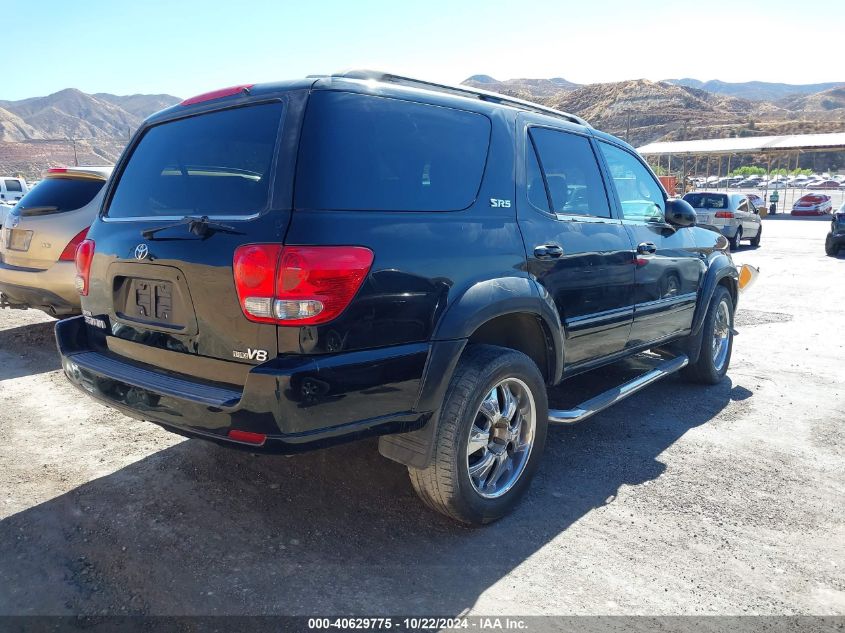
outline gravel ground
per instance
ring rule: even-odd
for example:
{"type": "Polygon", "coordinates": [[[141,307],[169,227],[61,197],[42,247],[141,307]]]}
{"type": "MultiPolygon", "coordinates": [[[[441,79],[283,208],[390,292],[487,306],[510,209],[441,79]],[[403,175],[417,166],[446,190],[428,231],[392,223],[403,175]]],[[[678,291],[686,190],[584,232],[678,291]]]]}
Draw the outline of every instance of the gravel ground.
{"type": "Polygon", "coordinates": [[[0,312],[0,614],[480,614],[845,614],[845,396],[845,340],[841,328],[845,297],[845,260],[823,256],[826,221],[766,218],[762,248],[738,251],[736,260],[758,264],[763,271],[757,285],[742,298],[733,364],[727,380],[713,388],[694,387],[671,377],[577,427],[552,429],[542,467],[527,498],[512,516],[484,529],[467,529],[428,511],[415,498],[404,468],[380,457],[372,440],[293,457],[257,456],[179,437],[107,409],[72,389],[61,374],[52,338],[52,321],[36,312],[0,312]]]}

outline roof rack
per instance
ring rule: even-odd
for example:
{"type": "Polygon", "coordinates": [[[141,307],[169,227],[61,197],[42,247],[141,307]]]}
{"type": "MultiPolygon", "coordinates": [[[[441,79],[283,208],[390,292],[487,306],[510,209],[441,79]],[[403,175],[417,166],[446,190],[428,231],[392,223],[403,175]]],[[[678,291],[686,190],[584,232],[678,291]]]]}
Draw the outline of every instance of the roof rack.
{"type": "Polygon", "coordinates": [[[534,112],[563,119],[587,127],[591,127],[587,121],[578,116],[534,103],[500,94],[467,86],[458,86],[434,82],[392,74],[380,71],[363,69],[354,69],[331,74],[331,77],[364,80],[369,80],[408,86],[413,86],[435,91],[479,99],[485,101],[507,105],[522,110],[534,112]]]}

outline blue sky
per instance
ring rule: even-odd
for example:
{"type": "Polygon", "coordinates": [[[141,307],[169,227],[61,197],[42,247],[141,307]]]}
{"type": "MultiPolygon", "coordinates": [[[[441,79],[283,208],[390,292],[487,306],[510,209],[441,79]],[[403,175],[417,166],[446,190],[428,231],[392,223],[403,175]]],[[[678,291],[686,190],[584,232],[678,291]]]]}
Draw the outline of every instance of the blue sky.
{"type": "Polygon", "coordinates": [[[817,0],[803,4],[778,0],[713,0],[691,3],[672,1],[561,0],[545,2],[486,0],[371,1],[301,0],[294,2],[263,0],[228,1],[162,0],[0,0],[4,16],[19,15],[23,26],[7,31],[1,55],[5,66],[16,69],[0,87],[0,100],[45,95],[70,86],[89,92],[134,93],[168,93],[183,97],[228,85],[284,79],[354,67],[376,68],[455,84],[472,74],[483,73],[499,78],[560,76],[581,83],[639,78],[660,79],[685,76],[730,81],[758,80],[803,83],[845,80],[845,69],[840,52],[845,11],[844,0],[817,0]],[[812,50],[800,46],[812,42],[812,50]]]}

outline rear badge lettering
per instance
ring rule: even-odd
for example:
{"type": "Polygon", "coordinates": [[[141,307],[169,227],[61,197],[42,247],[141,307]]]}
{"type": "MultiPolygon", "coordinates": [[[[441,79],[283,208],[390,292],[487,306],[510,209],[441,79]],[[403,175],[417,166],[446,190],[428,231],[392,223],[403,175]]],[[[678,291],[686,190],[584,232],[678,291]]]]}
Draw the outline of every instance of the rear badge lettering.
{"type": "Polygon", "coordinates": [[[101,329],[106,329],[106,325],[104,320],[99,318],[94,317],[90,311],[84,310],[83,313],[83,317],[86,324],[101,329]]]}
{"type": "Polygon", "coordinates": [[[265,362],[268,358],[268,352],[264,350],[247,348],[247,351],[243,351],[233,350],[233,357],[238,359],[249,360],[255,360],[261,362],[265,362]]]}
{"type": "Polygon", "coordinates": [[[511,200],[490,198],[490,206],[494,208],[511,208],[511,200]]]}

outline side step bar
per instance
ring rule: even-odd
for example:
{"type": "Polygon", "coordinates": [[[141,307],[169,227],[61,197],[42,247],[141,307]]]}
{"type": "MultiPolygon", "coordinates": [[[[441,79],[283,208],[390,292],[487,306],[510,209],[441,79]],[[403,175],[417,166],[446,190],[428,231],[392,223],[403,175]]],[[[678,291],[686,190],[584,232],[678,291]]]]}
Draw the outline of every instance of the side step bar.
{"type": "Polygon", "coordinates": [[[549,424],[572,424],[582,421],[630,396],[656,381],[685,367],[689,361],[687,355],[681,355],[664,361],[652,370],[630,381],[602,393],[582,403],[573,409],[563,410],[549,410],[549,424]]]}

